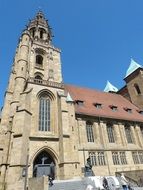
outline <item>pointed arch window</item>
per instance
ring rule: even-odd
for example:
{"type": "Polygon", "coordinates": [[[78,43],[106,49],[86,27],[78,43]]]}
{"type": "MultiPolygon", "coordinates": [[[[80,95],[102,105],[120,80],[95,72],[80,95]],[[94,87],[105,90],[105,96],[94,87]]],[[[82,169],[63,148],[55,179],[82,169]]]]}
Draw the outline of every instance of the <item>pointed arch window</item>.
{"type": "Polygon", "coordinates": [[[39,106],[39,131],[50,131],[50,124],[51,122],[50,117],[51,119],[50,112],[51,102],[48,96],[46,95],[40,97],[39,106]]]}
{"type": "Polygon", "coordinates": [[[35,37],[35,34],[36,28],[34,27],[30,29],[30,32],[33,38],[35,37]]]}
{"type": "Polygon", "coordinates": [[[138,153],[137,150],[136,152],[132,152],[132,157],[135,165],[136,164],[140,164],[138,153]]]}
{"type": "Polygon", "coordinates": [[[93,126],[91,122],[86,122],[86,130],[87,138],[88,142],[94,142],[93,128],[93,126]]]}
{"type": "Polygon", "coordinates": [[[40,55],[36,55],[36,64],[42,66],[43,64],[43,57],[40,55]]]}
{"type": "Polygon", "coordinates": [[[112,156],[113,164],[116,165],[126,165],[127,164],[126,153],[123,151],[119,152],[112,152],[112,156]]]}
{"type": "Polygon", "coordinates": [[[43,39],[43,30],[41,30],[40,33],[40,39],[43,39]]]}
{"type": "Polygon", "coordinates": [[[129,125],[125,125],[125,130],[126,138],[128,143],[133,143],[133,139],[132,136],[131,127],[129,125]]]}
{"type": "Polygon", "coordinates": [[[99,165],[97,166],[106,165],[105,155],[103,151],[96,151],[98,152],[91,151],[90,153],[89,151],[89,155],[91,162],[91,164],[94,166],[99,165]]]}
{"type": "Polygon", "coordinates": [[[141,92],[138,84],[134,84],[134,88],[135,88],[137,94],[141,94],[141,92]]]}
{"type": "Polygon", "coordinates": [[[40,30],[40,39],[43,39],[44,35],[45,32],[46,34],[46,31],[42,28],[38,29],[40,30]]]}
{"type": "Polygon", "coordinates": [[[114,130],[112,124],[109,124],[108,122],[107,127],[107,131],[109,143],[114,143],[115,141],[114,134],[114,130]]]}

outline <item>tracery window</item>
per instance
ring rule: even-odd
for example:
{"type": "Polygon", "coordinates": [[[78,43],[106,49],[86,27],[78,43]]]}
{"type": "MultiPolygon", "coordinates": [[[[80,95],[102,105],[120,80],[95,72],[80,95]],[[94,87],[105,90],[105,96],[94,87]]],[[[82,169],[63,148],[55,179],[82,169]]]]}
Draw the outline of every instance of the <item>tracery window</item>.
{"type": "Polygon", "coordinates": [[[114,166],[115,165],[126,165],[127,163],[127,161],[125,152],[121,151],[122,152],[112,152],[112,157],[114,166]]]}
{"type": "Polygon", "coordinates": [[[140,162],[139,161],[138,152],[132,152],[132,156],[134,163],[135,164],[139,164],[140,162]]]}
{"type": "Polygon", "coordinates": [[[120,158],[120,162],[122,165],[127,164],[126,156],[125,152],[119,152],[120,158]]]}
{"type": "Polygon", "coordinates": [[[89,152],[89,156],[90,156],[91,163],[93,166],[97,165],[97,160],[96,153],[94,152],[89,152]]]}
{"type": "Polygon", "coordinates": [[[119,165],[120,164],[118,152],[112,152],[112,157],[114,166],[115,165],[119,165]]]}
{"type": "Polygon", "coordinates": [[[105,159],[104,152],[97,152],[98,162],[99,165],[105,165],[105,159]]]}
{"type": "Polygon", "coordinates": [[[112,125],[111,124],[107,124],[107,129],[108,139],[110,143],[114,143],[115,141],[114,134],[114,130],[112,125]]]}
{"type": "Polygon", "coordinates": [[[50,113],[50,107],[51,105],[49,97],[45,94],[45,95],[40,97],[39,106],[39,131],[50,131],[50,121],[51,123],[50,118],[51,118],[50,113]]]}
{"type": "Polygon", "coordinates": [[[138,152],[140,163],[143,164],[143,152],[138,151],[140,152],[138,152]]]}
{"type": "Polygon", "coordinates": [[[135,165],[136,164],[143,164],[143,152],[141,151],[135,151],[133,152],[132,153],[132,157],[135,165]]]}
{"type": "Polygon", "coordinates": [[[92,151],[93,152],[89,152],[89,156],[91,161],[91,163],[93,166],[98,165],[106,165],[105,156],[103,151],[96,152],[92,151]]]}
{"type": "Polygon", "coordinates": [[[87,122],[86,125],[86,130],[87,138],[88,142],[94,142],[94,137],[93,130],[93,126],[91,122],[87,122]]]}
{"type": "Polygon", "coordinates": [[[125,130],[126,138],[128,143],[133,143],[132,135],[131,131],[131,127],[127,125],[125,125],[125,130]]]}

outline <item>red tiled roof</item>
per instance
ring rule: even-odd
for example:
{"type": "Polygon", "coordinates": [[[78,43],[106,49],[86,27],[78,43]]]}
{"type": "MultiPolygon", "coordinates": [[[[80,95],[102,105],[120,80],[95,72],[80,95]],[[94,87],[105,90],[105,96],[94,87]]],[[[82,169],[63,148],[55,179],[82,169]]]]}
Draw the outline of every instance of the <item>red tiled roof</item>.
{"type": "Polygon", "coordinates": [[[108,118],[120,119],[125,120],[136,121],[143,122],[143,115],[136,111],[140,109],[137,107],[129,101],[122,96],[118,94],[112,93],[108,93],[82,87],[79,87],[71,85],[65,85],[65,87],[66,91],[70,93],[71,96],[74,101],[79,100],[84,101],[84,104],[82,105],[76,105],[75,103],[75,109],[76,113],[94,116],[98,116],[108,118]],[[102,108],[101,109],[97,109],[95,106],[95,103],[100,103],[102,104],[102,108]],[[113,111],[111,108],[111,105],[116,106],[117,106],[117,111],[113,111]],[[132,113],[128,113],[125,109],[126,108],[128,108],[132,110],[132,113]]]}

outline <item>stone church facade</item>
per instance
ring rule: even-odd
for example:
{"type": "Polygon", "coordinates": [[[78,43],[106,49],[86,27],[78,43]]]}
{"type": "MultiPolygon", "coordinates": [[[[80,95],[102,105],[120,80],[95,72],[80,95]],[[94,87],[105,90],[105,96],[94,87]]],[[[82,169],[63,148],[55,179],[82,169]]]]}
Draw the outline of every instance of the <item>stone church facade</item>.
{"type": "Polygon", "coordinates": [[[60,53],[60,49],[53,46],[51,29],[42,12],[38,12],[35,18],[30,21],[26,29],[22,32],[16,52],[5,97],[1,118],[0,129],[0,189],[12,190],[24,188],[25,171],[28,178],[37,177],[48,174],[48,169],[51,163],[55,166],[55,179],[68,179],[84,176],[84,167],[89,156],[93,167],[93,171],[95,175],[115,175],[116,172],[143,170],[143,98],[142,67],[135,63],[131,65],[135,67],[127,75],[125,78],[126,85],[118,91],[108,89],[108,92],[101,92],[96,90],[69,85],[63,83],[61,67],[60,53]]]}

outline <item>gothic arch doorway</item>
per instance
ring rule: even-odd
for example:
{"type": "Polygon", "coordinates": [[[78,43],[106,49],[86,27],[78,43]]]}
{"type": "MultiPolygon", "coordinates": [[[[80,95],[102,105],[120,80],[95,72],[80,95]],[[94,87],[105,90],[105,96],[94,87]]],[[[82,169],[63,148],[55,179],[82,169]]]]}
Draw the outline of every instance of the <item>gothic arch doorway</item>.
{"type": "Polygon", "coordinates": [[[53,158],[47,151],[44,150],[38,154],[34,160],[33,165],[33,177],[39,177],[43,176],[43,175],[52,177],[54,180],[55,172],[55,162],[53,158]]]}

